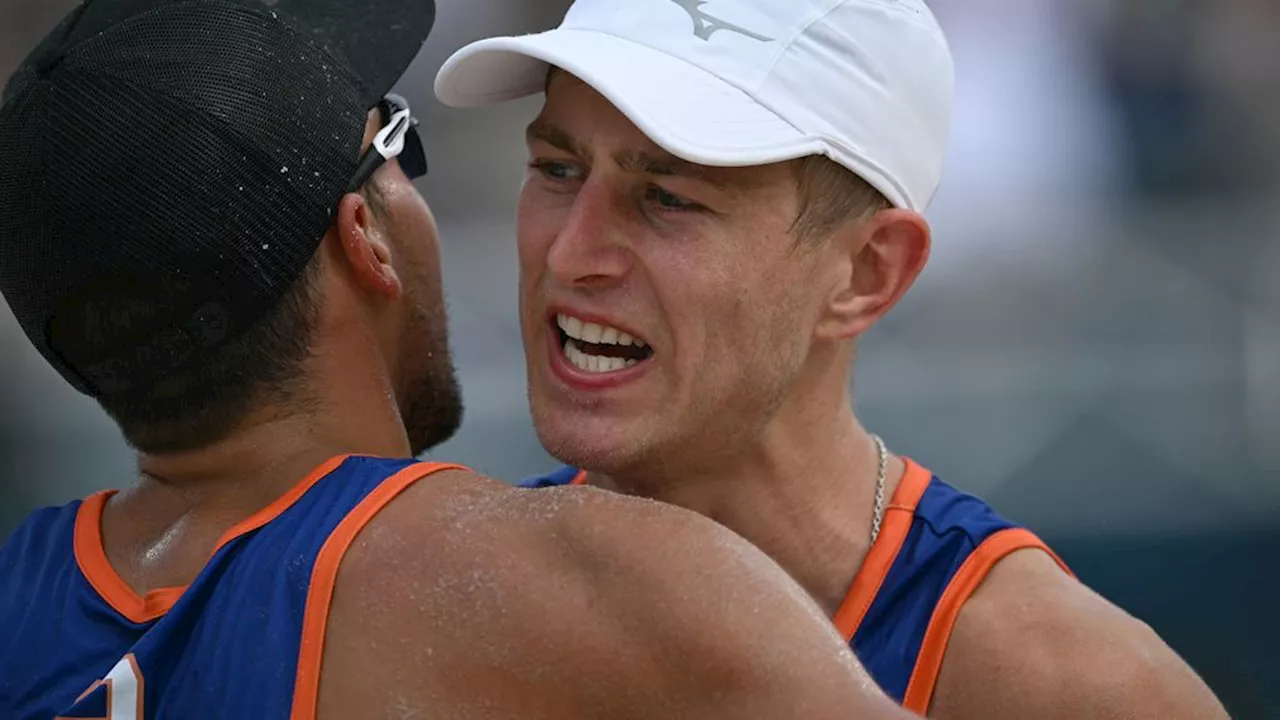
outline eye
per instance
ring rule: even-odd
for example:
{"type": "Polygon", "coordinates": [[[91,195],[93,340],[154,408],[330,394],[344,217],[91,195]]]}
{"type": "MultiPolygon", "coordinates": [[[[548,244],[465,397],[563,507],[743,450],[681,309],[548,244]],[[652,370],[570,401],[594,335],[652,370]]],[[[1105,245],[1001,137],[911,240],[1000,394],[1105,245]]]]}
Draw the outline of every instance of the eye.
{"type": "Polygon", "coordinates": [[[576,164],[546,159],[538,159],[529,163],[529,168],[533,170],[549,180],[560,182],[578,180],[581,176],[581,170],[576,164]]]}
{"type": "Polygon", "coordinates": [[[646,192],[646,199],[656,204],[665,210],[678,211],[698,211],[706,209],[699,204],[689,201],[658,186],[652,184],[646,192]]]}

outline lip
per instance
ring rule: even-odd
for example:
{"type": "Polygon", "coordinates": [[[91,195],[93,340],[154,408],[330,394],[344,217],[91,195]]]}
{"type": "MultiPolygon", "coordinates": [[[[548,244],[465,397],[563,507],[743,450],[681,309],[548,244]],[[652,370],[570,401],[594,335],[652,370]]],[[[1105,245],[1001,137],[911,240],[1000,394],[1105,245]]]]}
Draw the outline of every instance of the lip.
{"type": "Polygon", "coordinates": [[[647,372],[652,361],[652,357],[624,369],[606,373],[593,373],[581,370],[572,364],[564,354],[556,322],[558,314],[567,314],[584,321],[612,327],[637,337],[640,335],[610,320],[602,317],[561,308],[553,308],[548,315],[547,349],[549,357],[549,362],[554,375],[562,382],[571,388],[581,390],[604,390],[618,387],[637,380],[647,372]]]}
{"type": "Polygon", "coordinates": [[[562,314],[570,316],[585,322],[593,323],[598,325],[612,327],[633,337],[648,341],[643,336],[632,328],[626,326],[610,318],[561,306],[549,308],[546,320],[553,326],[558,327],[558,315],[562,314]]]}

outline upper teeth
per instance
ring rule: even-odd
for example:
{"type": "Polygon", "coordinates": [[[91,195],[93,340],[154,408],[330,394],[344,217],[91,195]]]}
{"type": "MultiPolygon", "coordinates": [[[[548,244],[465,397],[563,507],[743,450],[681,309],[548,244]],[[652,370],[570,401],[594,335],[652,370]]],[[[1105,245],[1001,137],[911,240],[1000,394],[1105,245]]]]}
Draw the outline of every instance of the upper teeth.
{"type": "Polygon", "coordinates": [[[646,342],[639,338],[635,338],[627,333],[612,327],[582,321],[577,318],[560,313],[557,317],[557,324],[570,338],[592,344],[599,344],[646,347],[646,342]]]}

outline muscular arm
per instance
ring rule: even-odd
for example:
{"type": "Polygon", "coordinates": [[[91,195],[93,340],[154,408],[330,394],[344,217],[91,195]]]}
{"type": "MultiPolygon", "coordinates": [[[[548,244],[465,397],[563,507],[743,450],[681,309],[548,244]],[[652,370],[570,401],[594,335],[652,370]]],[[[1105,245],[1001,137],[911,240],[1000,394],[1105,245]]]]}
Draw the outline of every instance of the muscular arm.
{"type": "Polygon", "coordinates": [[[584,488],[533,491],[498,488],[476,478],[456,477],[423,480],[383,511],[357,539],[338,573],[321,674],[319,718],[466,718],[470,720],[596,718],[818,719],[897,718],[909,717],[876,689],[823,615],[779,568],[743,540],[709,521],[682,510],[584,488]]]}
{"type": "Polygon", "coordinates": [[[1046,555],[1033,549],[1014,553],[997,565],[960,612],[940,673],[929,716],[943,720],[1019,718],[1117,720],[1219,720],[1229,716],[1205,683],[1149,628],[1061,571],[1046,555]]]}

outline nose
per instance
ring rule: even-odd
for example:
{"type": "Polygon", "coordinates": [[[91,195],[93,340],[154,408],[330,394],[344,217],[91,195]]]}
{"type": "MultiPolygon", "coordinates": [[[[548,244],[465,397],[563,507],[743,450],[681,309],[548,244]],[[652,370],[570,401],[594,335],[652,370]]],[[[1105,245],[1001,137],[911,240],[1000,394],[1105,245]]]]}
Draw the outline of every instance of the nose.
{"type": "Polygon", "coordinates": [[[558,283],[565,287],[588,289],[601,289],[616,285],[623,280],[631,268],[633,259],[625,233],[623,208],[620,201],[604,183],[587,181],[579,190],[563,227],[552,244],[548,257],[548,268],[558,283]]]}

